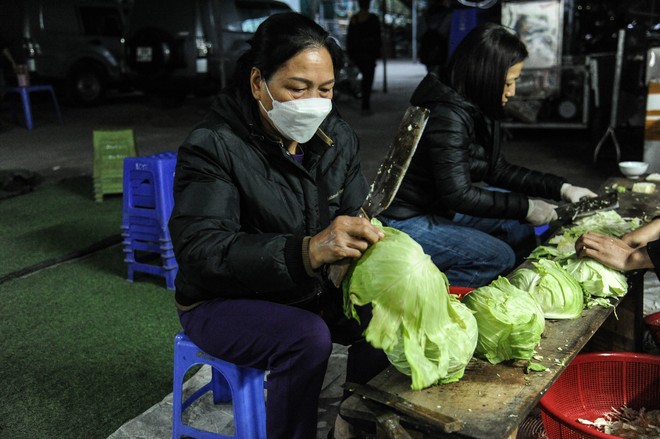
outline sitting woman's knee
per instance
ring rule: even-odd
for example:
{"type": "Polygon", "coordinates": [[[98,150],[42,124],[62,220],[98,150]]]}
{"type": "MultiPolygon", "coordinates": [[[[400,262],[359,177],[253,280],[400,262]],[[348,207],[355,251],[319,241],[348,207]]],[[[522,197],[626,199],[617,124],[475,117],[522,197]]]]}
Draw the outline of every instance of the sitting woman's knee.
{"type": "Polygon", "coordinates": [[[310,355],[316,358],[326,358],[330,356],[333,347],[330,330],[321,317],[314,315],[304,326],[305,329],[300,334],[298,342],[300,343],[300,347],[310,355]]]}

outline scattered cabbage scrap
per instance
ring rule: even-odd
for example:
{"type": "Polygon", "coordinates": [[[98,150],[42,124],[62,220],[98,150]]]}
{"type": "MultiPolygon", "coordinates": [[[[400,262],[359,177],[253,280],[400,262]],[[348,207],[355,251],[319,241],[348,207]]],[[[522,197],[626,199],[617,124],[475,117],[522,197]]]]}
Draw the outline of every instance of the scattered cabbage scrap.
{"type": "Polygon", "coordinates": [[[572,319],[580,317],[584,308],[584,295],[581,285],[563,268],[557,262],[545,259],[532,263],[534,268],[521,268],[512,274],[510,280],[511,284],[530,294],[542,308],[546,319],[572,319]]]}
{"type": "Polygon", "coordinates": [[[526,259],[538,259],[561,260],[569,257],[575,254],[574,243],[570,249],[564,248],[560,249],[560,248],[554,246],[550,246],[542,245],[536,247],[530,254],[526,259]]]}
{"type": "Polygon", "coordinates": [[[474,290],[462,300],[474,313],[478,327],[479,336],[475,353],[479,356],[485,358],[492,364],[497,364],[503,361],[515,359],[530,360],[545,328],[544,312],[530,294],[514,286],[505,277],[500,277],[488,285],[474,290]]]}
{"type": "Polygon", "coordinates": [[[405,233],[389,227],[384,227],[373,218],[372,223],[382,228],[386,236],[366,251],[352,266],[343,283],[344,295],[344,311],[348,317],[358,318],[354,307],[371,303],[373,308],[372,318],[365,332],[366,340],[386,353],[390,361],[398,370],[411,376],[413,389],[422,389],[437,383],[445,383],[459,380],[463,375],[465,367],[473,356],[478,336],[477,324],[471,312],[461,302],[449,296],[447,278],[423,251],[422,247],[405,233]]]}

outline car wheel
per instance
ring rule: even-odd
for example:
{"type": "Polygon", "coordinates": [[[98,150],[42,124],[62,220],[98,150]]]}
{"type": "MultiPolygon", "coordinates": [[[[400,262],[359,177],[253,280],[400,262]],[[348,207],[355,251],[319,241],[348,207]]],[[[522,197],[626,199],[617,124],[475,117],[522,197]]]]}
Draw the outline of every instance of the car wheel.
{"type": "Polygon", "coordinates": [[[98,69],[91,66],[80,66],[73,69],[68,78],[68,96],[71,102],[77,105],[88,106],[97,105],[102,102],[105,96],[106,88],[106,82],[105,75],[98,69]]]}

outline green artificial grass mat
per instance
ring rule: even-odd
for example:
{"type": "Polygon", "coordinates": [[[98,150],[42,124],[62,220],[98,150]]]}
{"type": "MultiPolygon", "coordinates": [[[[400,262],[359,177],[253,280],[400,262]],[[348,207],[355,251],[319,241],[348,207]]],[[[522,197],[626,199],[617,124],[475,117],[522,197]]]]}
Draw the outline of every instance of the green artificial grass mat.
{"type": "Polygon", "coordinates": [[[172,292],[165,288],[165,279],[136,272],[135,283],[126,281],[127,269],[120,244],[81,258],[52,266],[24,277],[12,279],[0,284],[0,296],[2,300],[0,327],[0,437],[9,439],[62,438],[105,439],[126,422],[136,417],[160,401],[172,391],[173,337],[180,329],[172,292]]]}
{"type": "Polygon", "coordinates": [[[0,207],[0,280],[4,281],[11,277],[11,273],[21,273],[27,271],[32,267],[36,268],[83,254],[88,251],[120,240],[122,213],[122,194],[106,196],[103,202],[95,203],[92,191],[93,186],[91,177],[78,177],[38,188],[33,192],[1,200],[0,207]]]}

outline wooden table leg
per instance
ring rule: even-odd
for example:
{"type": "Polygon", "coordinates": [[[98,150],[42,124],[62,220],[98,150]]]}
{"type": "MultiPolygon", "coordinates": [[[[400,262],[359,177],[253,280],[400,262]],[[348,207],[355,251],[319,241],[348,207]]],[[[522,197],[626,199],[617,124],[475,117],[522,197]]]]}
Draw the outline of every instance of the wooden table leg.
{"type": "Polygon", "coordinates": [[[590,352],[609,351],[643,352],[643,345],[644,323],[643,318],[644,286],[644,271],[638,271],[628,274],[629,290],[615,310],[605,321],[583,350],[590,352]]]}

